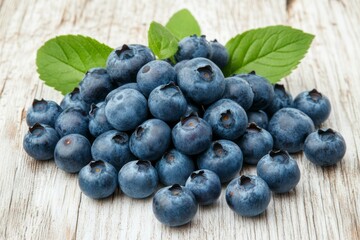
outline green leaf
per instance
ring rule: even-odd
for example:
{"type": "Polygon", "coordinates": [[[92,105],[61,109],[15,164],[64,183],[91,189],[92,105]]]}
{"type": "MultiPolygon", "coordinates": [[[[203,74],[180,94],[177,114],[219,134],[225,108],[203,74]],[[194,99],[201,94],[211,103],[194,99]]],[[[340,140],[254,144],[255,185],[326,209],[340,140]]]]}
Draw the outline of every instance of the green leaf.
{"type": "Polygon", "coordinates": [[[91,68],[96,67],[105,67],[107,58],[112,50],[110,47],[99,42],[92,38],[80,35],[62,35],[49,40],[40,48],[38,49],[36,58],[37,70],[41,78],[45,83],[45,84],[54,88],[64,94],[65,94],[73,90],[83,78],[85,73],[91,68]]]}
{"type": "Polygon", "coordinates": [[[271,26],[247,31],[234,37],[226,44],[226,48],[229,53],[229,63],[223,70],[225,75],[229,76],[233,74],[244,73],[250,72],[254,70],[259,75],[266,77],[271,83],[275,83],[279,81],[284,77],[291,73],[292,70],[296,68],[300,61],[304,56],[309,48],[314,36],[297,29],[294,29],[288,26],[271,26]]]}
{"type": "Polygon", "coordinates": [[[150,25],[150,27],[148,31],[148,43],[149,47],[154,53],[158,58],[163,59],[169,58],[173,56],[176,52],[178,48],[178,41],[176,37],[167,29],[165,27],[158,23],[153,21],[150,25]]]}
{"type": "Polygon", "coordinates": [[[168,29],[179,39],[195,34],[199,36],[201,35],[201,30],[199,25],[197,21],[188,9],[182,9],[174,14],[169,20],[167,24],[166,23],[166,28],[168,29]]]}

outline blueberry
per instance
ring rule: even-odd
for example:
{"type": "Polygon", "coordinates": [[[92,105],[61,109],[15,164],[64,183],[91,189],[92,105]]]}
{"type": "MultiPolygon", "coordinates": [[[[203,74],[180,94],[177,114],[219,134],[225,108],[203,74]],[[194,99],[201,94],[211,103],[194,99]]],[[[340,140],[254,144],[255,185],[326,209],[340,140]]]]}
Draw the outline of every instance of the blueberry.
{"type": "Polygon", "coordinates": [[[119,185],[124,194],[132,198],[145,198],[149,196],[155,192],[158,184],[158,176],[156,170],[149,161],[137,160],[139,161],[133,161],[129,162],[122,167],[118,175],[119,185]]]}
{"type": "Polygon", "coordinates": [[[107,69],[101,68],[93,68],[88,70],[85,75],[81,82],[79,83],[80,93],[81,98],[87,103],[90,104],[95,103],[95,104],[99,102],[104,101],[108,93],[114,89],[116,85],[112,82],[109,75],[106,70],[107,69]]]}
{"type": "Polygon", "coordinates": [[[179,87],[172,82],[165,85],[161,85],[155,88],[151,93],[149,97],[148,102],[149,109],[152,115],[157,118],[167,122],[175,122],[179,121],[180,117],[186,113],[187,107],[187,102],[181,91],[179,87]]]}
{"type": "Polygon", "coordinates": [[[118,172],[124,164],[132,160],[135,160],[135,158],[131,152],[129,146],[129,138],[127,134],[123,132],[120,132],[116,130],[111,130],[102,134],[96,138],[92,145],[91,150],[92,155],[93,159],[106,161],[115,167],[118,172]]]}
{"type": "Polygon", "coordinates": [[[63,99],[60,104],[60,107],[64,110],[68,108],[79,108],[86,112],[87,114],[90,110],[90,104],[86,103],[81,97],[79,88],[75,87],[73,91],[65,95],[63,99]]]}
{"type": "Polygon", "coordinates": [[[106,68],[108,73],[113,81],[117,82],[119,86],[126,83],[135,82],[137,73],[142,66],[151,61],[155,60],[155,56],[149,48],[145,46],[137,44],[132,44],[128,45],[124,45],[112,51],[109,56],[106,63],[106,68]]]}
{"type": "Polygon", "coordinates": [[[262,110],[269,106],[272,101],[274,97],[274,91],[273,87],[266,78],[263,77],[255,74],[254,70],[253,72],[252,72],[248,74],[244,74],[236,75],[246,80],[250,85],[252,89],[254,94],[253,103],[251,107],[251,110],[262,110]]]}
{"type": "Polygon", "coordinates": [[[232,76],[232,77],[225,78],[225,90],[223,94],[222,98],[225,98],[230,99],[236,102],[246,110],[248,110],[251,106],[253,102],[254,94],[250,85],[248,82],[241,78],[236,76],[232,76]]]}
{"type": "Polygon", "coordinates": [[[165,152],[168,148],[170,144],[171,140],[171,129],[166,123],[161,120],[157,119],[149,119],[137,127],[131,136],[129,145],[132,153],[137,157],[142,160],[147,160],[152,161],[160,159],[165,152]]]}
{"type": "Polygon", "coordinates": [[[27,113],[26,118],[27,125],[31,127],[32,126],[37,123],[48,125],[52,127],[56,126],[55,125],[55,121],[62,111],[62,109],[57,103],[53,101],[49,101],[42,99],[40,100],[34,99],[32,106],[28,109],[27,113]]]}
{"type": "Polygon", "coordinates": [[[262,178],[268,185],[271,190],[276,193],[284,193],[288,192],[295,187],[298,183],[300,179],[300,171],[297,163],[286,151],[280,150],[275,151],[271,151],[260,160],[257,165],[257,172],[258,176],[262,178]]]}
{"type": "Polygon", "coordinates": [[[147,101],[145,97],[141,93],[136,90],[132,89],[124,89],[113,95],[111,99],[108,100],[105,107],[105,114],[109,123],[116,129],[120,131],[127,131],[135,129],[141,123],[146,120],[148,111],[147,108],[147,101]]]}
{"type": "Polygon", "coordinates": [[[229,99],[220,99],[209,107],[204,114],[204,120],[208,122],[211,126],[214,134],[220,138],[225,139],[234,140],[238,138],[245,132],[248,122],[247,116],[245,111],[240,105],[233,101],[229,99]]]}
{"type": "Polygon", "coordinates": [[[304,141],[309,134],[315,130],[314,124],[310,118],[306,114],[299,110],[292,108],[282,108],[273,115],[269,122],[268,129],[273,138],[274,142],[274,149],[280,149],[293,153],[303,150],[304,141]]]}
{"type": "Polygon", "coordinates": [[[91,151],[91,145],[88,139],[83,136],[79,134],[70,134],[61,138],[56,145],[54,152],[54,159],[57,166],[62,170],[69,173],[77,173],[86,165],[92,160],[91,151]]]}
{"type": "Polygon", "coordinates": [[[293,99],[291,94],[285,90],[285,89],[284,85],[280,84],[275,84],[274,87],[274,97],[270,104],[269,105],[265,110],[268,114],[270,116],[271,116],[276,113],[276,112],[282,108],[289,107],[291,107],[293,103],[293,99]]]}
{"type": "Polygon", "coordinates": [[[220,179],[222,183],[232,180],[241,169],[243,164],[243,155],[241,150],[238,145],[231,141],[227,140],[218,140],[213,142],[208,150],[198,156],[197,160],[197,164],[200,169],[205,169],[210,170],[216,173],[220,179]]]}
{"type": "Polygon", "coordinates": [[[225,47],[221,44],[215,39],[214,41],[210,41],[211,54],[210,55],[209,59],[219,66],[219,68],[222,68],[226,66],[229,60],[229,55],[225,47]]]}
{"type": "Polygon", "coordinates": [[[247,112],[248,122],[248,123],[252,123],[253,122],[257,124],[260,127],[264,129],[267,129],[268,125],[268,120],[269,122],[268,115],[262,110],[259,110],[255,111],[247,112]]]}
{"type": "Polygon", "coordinates": [[[114,193],[117,187],[118,182],[117,179],[118,174],[115,168],[110,164],[103,161],[99,160],[97,161],[91,161],[87,166],[83,167],[79,173],[79,185],[82,192],[87,196],[94,199],[100,199],[108,197],[114,193]]]}
{"type": "Polygon", "coordinates": [[[139,87],[144,96],[148,97],[152,90],[161,85],[176,81],[176,72],[174,68],[168,63],[164,61],[160,60],[155,60],[146,64],[141,68],[137,74],[136,80],[139,87]]]}
{"type": "Polygon", "coordinates": [[[55,128],[61,137],[66,135],[75,133],[80,134],[86,137],[90,136],[89,135],[89,119],[86,112],[79,108],[67,108],[59,115],[55,123],[55,128]]]}
{"type": "Polygon", "coordinates": [[[183,60],[196,58],[200,57],[207,58],[211,55],[211,48],[209,42],[207,41],[205,36],[203,35],[199,37],[196,35],[191,35],[193,36],[186,37],[181,40],[178,44],[179,45],[178,50],[175,55],[175,58],[177,62],[179,62],[183,60]]]}
{"type": "Polygon", "coordinates": [[[223,74],[216,64],[205,58],[196,58],[186,62],[184,67],[178,72],[177,82],[184,95],[196,103],[206,105],[210,104],[216,101],[221,98],[225,89],[225,83],[223,74]]]}
{"type": "Polygon", "coordinates": [[[102,102],[96,105],[94,104],[91,105],[91,109],[89,113],[89,130],[91,134],[95,137],[96,137],[105,132],[113,129],[113,128],[107,120],[105,113],[105,104],[106,103],[102,102]]]}
{"type": "Polygon", "coordinates": [[[194,195],[197,201],[201,205],[208,205],[213,203],[220,197],[221,191],[221,183],[219,178],[214,172],[205,169],[201,169],[192,173],[189,177],[186,182],[186,188],[190,189],[194,195]]]}
{"type": "Polygon", "coordinates": [[[261,128],[254,123],[250,123],[245,133],[237,142],[237,143],[242,150],[244,161],[249,164],[257,164],[260,159],[270,151],[273,147],[273,139],[270,133],[264,129],[261,128]]]}
{"type": "Polygon", "coordinates": [[[228,185],[226,189],[226,201],[228,205],[233,211],[242,216],[247,217],[251,217],[256,216],[264,212],[269,204],[271,199],[271,192],[268,186],[264,180],[257,176],[251,175],[243,175],[240,177],[232,180],[228,185]]]}
{"type": "Polygon", "coordinates": [[[195,169],[195,166],[192,159],[188,155],[183,154],[175,149],[172,149],[164,154],[162,158],[156,164],[156,169],[158,173],[160,182],[165,185],[171,185],[176,184],[185,185],[186,180],[195,169]]]}
{"type": "Polygon", "coordinates": [[[329,117],[331,110],[331,105],[329,100],[326,96],[319,92],[315,89],[313,89],[313,90],[300,93],[294,100],[293,105],[293,107],[300,110],[309,116],[313,121],[315,125],[316,126],[318,126],[322,123],[329,117]]]}
{"type": "Polygon", "coordinates": [[[306,138],[304,146],[304,152],[308,160],[309,160],[315,164],[321,166],[328,166],[333,165],[342,160],[345,154],[346,150],[346,144],[344,139],[340,133],[335,131],[330,128],[326,129],[320,129],[312,133],[306,138]]]}
{"type": "Polygon", "coordinates": [[[54,150],[56,145],[59,140],[59,137],[55,129],[47,125],[37,123],[30,127],[28,133],[24,136],[23,143],[24,150],[33,158],[37,160],[48,160],[53,158],[54,154],[54,150]]]}
{"type": "Polygon", "coordinates": [[[198,116],[196,113],[193,113],[188,116],[182,118],[180,122],[176,124],[172,131],[172,137],[173,143],[176,149],[185,154],[189,155],[193,155],[201,153],[209,147],[211,143],[212,137],[212,133],[211,126],[207,122],[200,118],[198,116]]]}
{"type": "Polygon", "coordinates": [[[174,227],[183,225],[190,222],[194,217],[198,209],[198,205],[194,196],[190,190],[185,187],[181,186],[175,183],[174,185],[162,188],[154,196],[152,206],[155,217],[162,223],[169,226],[174,227]]]}

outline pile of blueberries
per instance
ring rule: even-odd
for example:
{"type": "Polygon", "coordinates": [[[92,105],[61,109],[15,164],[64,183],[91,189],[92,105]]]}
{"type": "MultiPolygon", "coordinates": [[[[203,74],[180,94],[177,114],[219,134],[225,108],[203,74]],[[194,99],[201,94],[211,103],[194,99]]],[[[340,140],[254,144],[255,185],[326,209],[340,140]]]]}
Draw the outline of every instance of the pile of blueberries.
{"type": "Polygon", "coordinates": [[[69,173],[78,173],[79,186],[84,194],[95,199],[108,198],[119,187],[124,194],[132,198],[148,198],[158,189],[159,183],[164,186],[153,195],[153,212],[159,221],[170,226],[178,226],[188,223],[195,215],[199,205],[212,204],[220,197],[222,184],[228,183],[226,190],[226,200],[229,207],[241,216],[255,216],[265,211],[271,199],[271,193],[285,193],[293,189],[300,180],[300,172],[297,162],[288,154],[304,151],[307,159],[320,166],[334,165],[342,159],[346,150],[346,144],[342,136],[334,130],[319,128],[330,114],[331,106],[328,98],[316,90],[301,92],[295,99],[279,84],[271,85],[268,80],[254,72],[235,75],[225,79],[221,70],[227,63],[229,57],[225,47],[216,41],[209,42],[203,37],[194,35],[181,40],[175,57],[176,65],[170,61],[156,60],[154,55],[148,47],[136,44],[125,45],[112,51],[107,60],[106,68],[93,68],[87,72],[77,88],[65,96],[59,105],[53,101],[35,100],[27,113],[26,120],[30,128],[23,141],[24,150],[33,158],[39,160],[54,159],[58,168],[69,173]],[[257,175],[247,174],[237,177],[244,164],[256,165],[257,175]]]}

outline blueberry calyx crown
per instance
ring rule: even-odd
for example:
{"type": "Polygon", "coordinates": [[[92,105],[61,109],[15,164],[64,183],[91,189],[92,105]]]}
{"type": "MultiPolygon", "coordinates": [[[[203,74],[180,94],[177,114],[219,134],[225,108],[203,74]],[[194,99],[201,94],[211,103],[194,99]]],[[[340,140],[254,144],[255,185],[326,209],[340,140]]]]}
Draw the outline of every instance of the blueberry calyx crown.
{"type": "Polygon", "coordinates": [[[242,175],[239,179],[239,183],[241,186],[245,186],[251,184],[252,184],[252,182],[251,178],[245,175],[242,175]]]}
{"type": "Polygon", "coordinates": [[[254,69],[253,71],[249,72],[249,74],[254,75],[256,75],[256,73],[254,69]]]}
{"type": "Polygon", "coordinates": [[[203,80],[207,81],[211,81],[213,77],[213,70],[211,66],[209,65],[205,65],[205,66],[197,68],[197,71],[200,75],[203,80]]]}
{"type": "Polygon", "coordinates": [[[142,73],[146,73],[149,72],[150,68],[151,70],[151,67],[147,65],[143,67],[142,72],[142,73]]]}
{"type": "Polygon", "coordinates": [[[175,157],[173,153],[171,152],[166,152],[164,155],[165,158],[167,163],[170,163],[174,161],[175,159],[175,157]]]}
{"type": "Polygon", "coordinates": [[[286,91],[284,86],[285,85],[276,83],[274,86],[274,89],[281,90],[279,91],[285,92],[286,91]]]}
{"type": "Polygon", "coordinates": [[[132,50],[128,45],[124,44],[121,48],[122,49],[119,49],[115,50],[116,55],[122,60],[126,59],[130,59],[130,58],[134,57],[134,54],[132,50]]]}
{"type": "Polygon", "coordinates": [[[35,99],[33,101],[32,106],[35,107],[35,105],[40,104],[47,104],[47,101],[42,98],[41,100],[35,99]]]}
{"type": "Polygon", "coordinates": [[[202,170],[201,170],[191,173],[190,178],[191,176],[191,180],[192,179],[199,177],[205,177],[205,172],[202,170]]]}
{"type": "Polygon", "coordinates": [[[217,39],[213,39],[215,40],[209,41],[212,42],[217,43],[218,42],[217,39]]]}
{"type": "Polygon", "coordinates": [[[179,93],[181,93],[180,88],[172,81],[160,87],[160,90],[163,91],[167,90],[168,89],[174,89],[179,93]]]}
{"type": "Polygon", "coordinates": [[[258,132],[262,131],[262,128],[258,126],[255,122],[252,122],[248,124],[247,130],[250,130],[258,132]]]}
{"type": "Polygon", "coordinates": [[[33,134],[38,136],[42,133],[45,128],[44,126],[39,123],[35,123],[33,126],[29,127],[29,132],[33,134]]]}
{"type": "Polygon", "coordinates": [[[33,101],[32,105],[33,109],[37,112],[42,112],[46,111],[47,106],[48,102],[42,98],[41,100],[35,99],[33,101]]]}
{"type": "Polygon", "coordinates": [[[271,150],[269,153],[269,155],[273,161],[282,162],[288,162],[290,158],[290,156],[288,152],[284,150],[271,150]]]}
{"type": "Polygon", "coordinates": [[[99,108],[96,104],[92,103],[90,108],[89,115],[89,116],[93,117],[95,114],[95,113],[98,109],[99,108]]]}
{"type": "Polygon", "coordinates": [[[95,161],[91,161],[89,164],[90,167],[92,172],[97,173],[101,172],[102,168],[106,167],[105,166],[105,162],[101,160],[93,160],[95,161]]]}
{"type": "MultiPolygon", "coordinates": [[[[197,113],[193,111],[192,112],[187,115],[186,115],[182,117],[181,117],[180,121],[182,126],[183,126],[190,120],[195,119],[199,124],[200,120],[197,113]]],[[[191,121],[188,125],[188,126],[193,127],[195,127],[193,123],[191,121]]]]}
{"type": "Polygon", "coordinates": [[[136,163],[136,164],[138,167],[140,171],[147,170],[151,165],[151,163],[149,161],[145,160],[138,160],[136,163]]]}
{"type": "Polygon", "coordinates": [[[72,92],[69,93],[71,99],[74,100],[74,97],[77,96],[79,96],[77,95],[81,92],[80,91],[78,87],[75,87],[72,92]]]}
{"type": "Polygon", "coordinates": [[[325,141],[333,139],[336,133],[333,129],[329,128],[324,129],[326,128],[321,128],[319,129],[318,129],[317,133],[318,133],[321,140],[325,141]]]}
{"type": "Polygon", "coordinates": [[[177,195],[181,194],[183,190],[181,186],[179,184],[175,184],[173,185],[167,190],[171,191],[172,195],[177,195]]]}
{"type": "Polygon", "coordinates": [[[113,139],[115,143],[120,144],[126,143],[128,140],[128,138],[126,134],[122,133],[117,133],[112,137],[112,141],[113,139]]]}
{"type": "Polygon", "coordinates": [[[231,110],[229,109],[228,108],[225,112],[221,113],[221,115],[220,119],[222,123],[222,125],[226,128],[230,128],[233,124],[233,119],[234,121],[231,110]]]}
{"type": "Polygon", "coordinates": [[[144,126],[143,128],[142,125],[140,125],[135,129],[135,133],[134,131],[136,137],[141,137],[145,130],[144,126]]]}
{"type": "Polygon", "coordinates": [[[316,102],[322,98],[322,94],[315,89],[314,89],[310,91],[309,92],[309,96],[310,96],[312,100],[316,102]]]}
{"type": "Polygon", "coordinates": [[[217,157],[221,157],[227,155],[227,151],[223,148],[222,144],[216,141],[213,145],[212,148],[214,152],[217,157]]]}

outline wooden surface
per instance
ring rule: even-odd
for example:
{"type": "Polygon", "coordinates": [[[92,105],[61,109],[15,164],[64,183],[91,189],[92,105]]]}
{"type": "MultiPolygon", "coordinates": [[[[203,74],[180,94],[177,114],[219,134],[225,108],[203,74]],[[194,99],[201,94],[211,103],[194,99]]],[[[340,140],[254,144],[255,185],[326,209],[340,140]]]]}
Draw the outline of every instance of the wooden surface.
{"type": "MultiPolygon", "coordinates": [[[[0,239],[227,239],[360,239],[360,165],[359,161],[360,147],[360,96],[360,10],[360,0],[302,0],[184,1],[110,1],[106,4],[99,0],[84,1],[0,0],[0,152],[1,156],[0,179],[0,239]],[[325,168],[316,167],[300,155],[296,155],[302,174],[301,180],[294,193],[274,195],[265,214],[254,218],[245,218],[235,215],[227,206],[223,194],[215,206],[201,207],[191,224],[178,228],[169,228],[161,225],[152,214],[151,198],[144,200],[132,200],[117,192],[112,198],[102,201],[94,201],[83,195],[78,187],[76,175],[67,174],[57,169],[53,162],[37,162],[27,156],[22,147],[22,139],[27,130],[25,119],[26,111],[34,98],[61,100],[62,96],[39,80],[35,63],[36,50],[48,39],[61,34],[82,34],[91,36],[113,47],[128,43],[138,43],[147,44],[147,30],[152,19],[164,24],[174,12],[185,7],[189,9],[199,21],[203,31],[210,39],[217,38],[222,44],[235,34],[252,28],[276,24],[286,24],[316,35],[313,45],[297,70],[282,81],[293,95],[315,87],[330,98],[333,108],[330,118],[325,125],[340,131],[347,141],[348,150],[342,162],[335,167],[325,168]]],[[[242,172],[254,172],[254,167],[246,167],[242,172]]]]}

